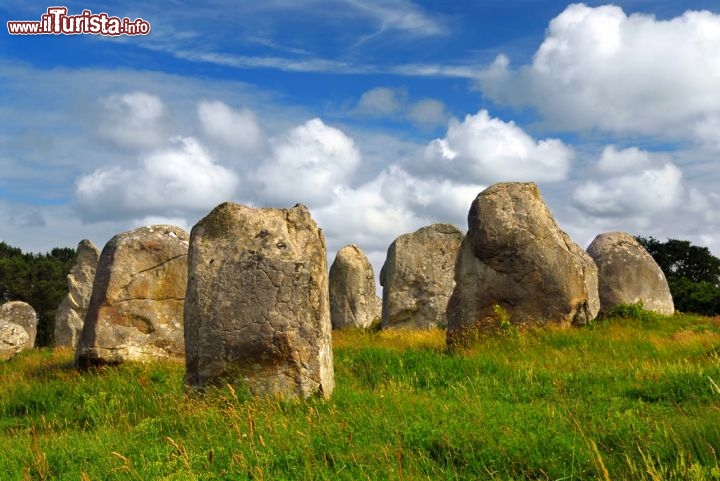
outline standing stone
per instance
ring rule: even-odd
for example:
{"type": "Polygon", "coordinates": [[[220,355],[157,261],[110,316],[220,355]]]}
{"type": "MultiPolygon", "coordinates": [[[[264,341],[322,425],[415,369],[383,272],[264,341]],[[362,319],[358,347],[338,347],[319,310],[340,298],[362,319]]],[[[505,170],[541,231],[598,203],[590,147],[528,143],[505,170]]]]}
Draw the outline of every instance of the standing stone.
{"type": "Polygon", "coordinates": [[[192,228],[190,245],[188,293],[185,311],[186,384],[193,387],[202,387],[210,383],[228,383],[246,386],[252,394],[286,397],[305,397],[318,393],[327,398],[334,389],[334,382],[327,263],[324,237],[305,206],[299,204],[291,209],[251,208],[231,202],[220,205],[192,228]]]}
{"type": "Polygon", "coordinates": [[[560,229],[546,205],[535,183],[500,183],[492,186],[480,193],[471,205],[468,217],[469,231],[462,245],[455,270],[456,285],[448,306],[448,346],[464,342],[463,331],[470,328],[491,329],[498,327],[499,318],[498,311],[507,313],[510,322],[516,325],[553,323],[563,325],[583,325],[595,318],[599,309],[597,268],[591,258],[560,229]]]}
{"type": "Polygon", "coordinates": [[[607,311],[619,305],[641,302],[644,309],[665,315],[672,315],[674,311],[674,304],[665,275],[650,254],[632,235],[621,232],[612,232],[598,235],[586,250],[598,266],[599,286],[599,294],[601,311],[607,311]]]}
{"type": "Polygon", "coordinates": [[[26,332],[28,337],[25,345],[25,349],[31,349],[34,347],[37,331],[38,317],[35,310],[27,303],[20,301],[10,301],[0,306],[0,324],[12,323],[21,326],[26,332]]]}
{"type": "Polygon", "coordinates": [[[183,329],[183,310],[187,278],[188,233],[178,227],[165,225],[156,225],[141,228],[115,236],[105,246],[99,259],[89,306],[76,351],[77,366],[81,368],[99,364],[115,364],[130,360],[147,360],[155,358],[174,357],[181,358],[184,354],[183,329]]]}
{"type": "Polygon", "coordinates": [[[377,313],[374,322],[381,322],[382,316],[382,297],[375,295],[374,298],[374,305],[373,310],[377,313]]]}
{"type": "Polygon", "coordinates": [[[0,361],[7,361],[25,349],[29,339],[28,334],[22,326],[12,323],[2,322],[0,325],[0,361]]]}
{"type": "Polygon", "coordinates": [[[382,312],[382,328],[409,328],[424,329],[447,325],[446,314],[446,307],[454,286],[453,274],[457,254],[464,235],[457,227],[447,224],[436,224],[420,228],[415,232],[400,236],[389,247],[386,260],[380,272],[380,283],[383,287],[382,312]]]}
{"type": "Polygon", "coordinates": [[[352,327],[363,329],[369,327],[373,321],[380,315],[380,307],[377,302],[375,279],[372,266],[367,258],[360,248],[353,244],[341,248],[337,253],[329,273],[330,315],[333,329],[340,329],[352,327]]]}
{"type": "Polygon", "coordinates": [[[82,329],[89,304],[97,265],[100,253],[96,246],[89,240],[82,240],[78,245],[77,250],[76,263],[67,276],[68,292],[56,311],[54,332],[55,346],[75,348],[82,329]]]}

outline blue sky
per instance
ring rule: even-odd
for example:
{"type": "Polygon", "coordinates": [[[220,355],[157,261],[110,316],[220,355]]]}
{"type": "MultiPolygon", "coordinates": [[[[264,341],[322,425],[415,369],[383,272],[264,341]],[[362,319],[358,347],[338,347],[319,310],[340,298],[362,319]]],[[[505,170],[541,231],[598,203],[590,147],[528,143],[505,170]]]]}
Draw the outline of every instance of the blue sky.
{"type": "MultiPolygon", "coordinates": [[[[300,202],[307,204],[325,232],[331,257],[345,243],[359,243],[379,270],[389,243],[397,236],[432,222],[451,222],[463,227],[470,202],[481,189],[500,181],[536,181],[562,228],[584,248],[598,232],[622,230],[635,234],[688,239],[720,253],[720,9],[715,1],[619,1],[612,5],[533,0],[466,2],[359,1],[355,0],[240,2],[217,0],[208,2],[152,1],[64,2],[71,15],[86,10],[150,22],[150,35],[112,38],[89,35],[0,36],[0,239],[28,250],[40,251],[90,238],[101,247],[112,235],[144,224],[166,222],[189,228],[218,202],[232,200],[258,206],[288,207],[300,202]]],[[[50,5],[32,1],[2,0],[0,15],[4,20],[38,20],[50,5]]]]}

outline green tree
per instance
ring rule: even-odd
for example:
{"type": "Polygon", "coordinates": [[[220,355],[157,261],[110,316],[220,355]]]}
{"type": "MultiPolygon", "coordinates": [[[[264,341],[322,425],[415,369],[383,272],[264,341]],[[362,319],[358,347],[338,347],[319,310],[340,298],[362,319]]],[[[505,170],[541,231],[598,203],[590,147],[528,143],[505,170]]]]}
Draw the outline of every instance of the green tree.
{"type": "Polygon", "coordinates": [[[682,312],[690,312],[707,315],[720,314],[720,259],[712,255],[707,247],[694,246],[689,241],[670,239],[666,242],[661,242],[653,238],[635,237],[645,247],[663,271],[667,279],[676,309],[682,312]]]}
{"type": "Polygon", "coordinates": [[[707,281],[695,282],[683,277],[678,279],[674,279],[669,282],[670,289],[672,294],[676,309],[682,312],[691,312],[706,315],[714,315],[720,313],[720,289],[715,285],[707,281]]]}
{"type": "Polygon", "coordinates": [[[694,246],[689,241],[670,239],[663,243],[652,237],[647,238],[637,237],[638,241],[645,247],[661,268],[668,279],[674,279],[685,278],[693,282],[708,282],[718,285],[720,281],[720,259],[713,256],[707,247],[694,246]]]}
{"type": "Polygon", "coordinates": [[[74,264],[76,255],[75,250],[68,248],[56,248],[45,254],[24,253],[19,249],[8,245],[4,242],[0,242],[0,300],[4,302],[18,300],[26,302],[32,306],[38,314],[39,319],[36,343],[39,347],[52,344],[53,339],[55,311],[64,297],[67,293],[67,274],[74,264]]]}

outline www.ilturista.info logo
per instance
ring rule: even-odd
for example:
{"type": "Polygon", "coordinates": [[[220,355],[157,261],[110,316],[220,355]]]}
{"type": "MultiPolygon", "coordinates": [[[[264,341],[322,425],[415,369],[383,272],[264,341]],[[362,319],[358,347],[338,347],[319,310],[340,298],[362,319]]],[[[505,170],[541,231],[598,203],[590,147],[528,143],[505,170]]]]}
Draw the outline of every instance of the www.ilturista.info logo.
{"type": "Polygon", "coordinates": [[[30,35],[63,34],[67,35],[82,34],[88,34],[114,36],[125,35],[147,35],[151,28],[150,23],[139,17],[132,21],[128,18],[111,17],[106,13],[93,14],[90,10],[86,9],[79,15],[67,15],[68,11],[67,7],[57,6],[48,8],[46,13],[42,15],[40,21],[7,21],[9,35],[30,35]]]}

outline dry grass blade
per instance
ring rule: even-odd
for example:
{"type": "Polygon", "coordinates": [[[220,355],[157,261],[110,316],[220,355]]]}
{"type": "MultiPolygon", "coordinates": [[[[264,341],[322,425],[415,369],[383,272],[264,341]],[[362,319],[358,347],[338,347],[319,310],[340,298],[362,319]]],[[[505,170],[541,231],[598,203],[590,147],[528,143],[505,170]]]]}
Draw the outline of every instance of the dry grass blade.
{"type": "Polygon", "coordinates": [[[718,394],[720,394],[720,387],[709,375],[708,378],[714,391],[718,394]]]}
{"type": "Polygon", "coordinates": [[[177,443],[175,440],[168,436],[164,438],[172,445],[175,450],[176,454],[182,461],[186,469],[190,471],[189,459],[188,456],[187,451],[185,447],[177,443]]]}
{"type": "Polygon", "coordinates": [[[39,447],[38,436],[34,426],[32,430],[33,442],[32,448],[33,450],[33,463],[39,479],[43,481],[48,479],[49,473],[49,469],[46,458],[44,454],[39,447]]]}

